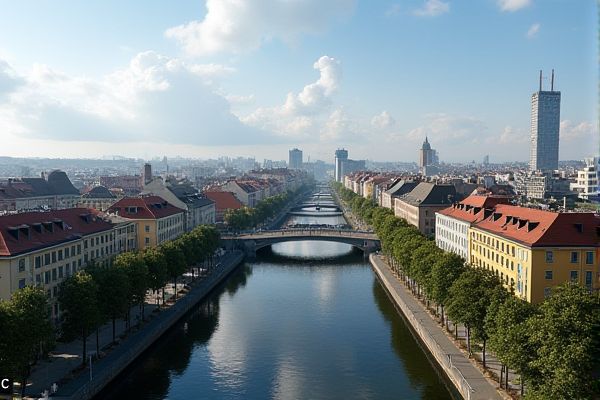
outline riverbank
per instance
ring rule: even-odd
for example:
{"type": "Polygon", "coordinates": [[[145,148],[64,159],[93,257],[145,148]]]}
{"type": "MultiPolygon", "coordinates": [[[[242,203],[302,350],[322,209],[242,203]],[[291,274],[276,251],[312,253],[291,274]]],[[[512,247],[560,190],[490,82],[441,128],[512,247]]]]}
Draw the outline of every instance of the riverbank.
{"type": "Polygon", "coordinates": [[[128,335],[118,346],[113,349],[104,357],[93,362],[92,371],[87,367],[71,380],[59,386],[57,391],[51,398],[63,399],[84,400],[90,399],[97,394],[132,362],[199,302],[216,286],[226,278],[243,260],[243,254],[239,252],[231,252],[220,259],[212,273],[193,286],[189,292],[182,297],[174,304],[158,313],[154,314],[149,321],[144,324],[142,328],[128,335]]]}
{"type": "Polygon", "coordinates": [[[381,255],[371,254],[369,258],[372,267],[391,300],[402,313],[422,343],[435,359],[442,370],[464,398],[470,400],[484,400],[495,399],[499,400],[504,398],[496,389],[495,385],[486,378],[455,345],[447,336],[437,322],[432,318],[423,305],[418,302],[414,297],[396,278],[381,255]]]}

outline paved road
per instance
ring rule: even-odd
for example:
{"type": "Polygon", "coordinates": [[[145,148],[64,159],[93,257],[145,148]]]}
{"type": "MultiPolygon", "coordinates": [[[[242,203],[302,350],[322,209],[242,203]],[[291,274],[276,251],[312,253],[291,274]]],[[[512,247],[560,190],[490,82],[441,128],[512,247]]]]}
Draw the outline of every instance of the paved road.
{"type": "Polygon", "coordinates": [[[287,229],[271,231],[265,231],[253,233],[243,234],[235,236],[224,236],[223,239],[263,239],[282,236],[291,237],[317,236],[330,237],[348,237],[369,240],[379,240],[375,233],[364,231],[329,229],[299,229],[293,228],[291,229],[287,229]]]}

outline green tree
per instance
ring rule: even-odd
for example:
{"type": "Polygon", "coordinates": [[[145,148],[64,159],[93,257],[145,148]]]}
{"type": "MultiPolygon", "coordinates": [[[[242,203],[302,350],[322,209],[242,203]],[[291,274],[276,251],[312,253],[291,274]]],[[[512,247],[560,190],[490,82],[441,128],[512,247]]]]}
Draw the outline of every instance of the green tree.
{"type": "Polygon", "coordinates": [[[100,308],[98,302],[98,288],[91,275],[82,269],[74,275],[67,279],[61,284],[59,294],[59,301],[63,316],[62,328],[65,338],[80,338],[83,344],[82,355],[82,364],[86,364],[87,352],[87,338],[91,331],[95,329],[101,319],[100,308]]]}
{"type": "MultiPolygon", "coordinates": [[[[148,269],[149,288],[156,294],[160,290],[162,289],[163,299],[164,304],[164,288],[169,278],[167,261],[163,253],[156,248],[149,248],[144,251],[143,256],[144,262],[148,269]]],[[[158,302],[158,295],[157,297],[157,304],[158,302]]]]}
{"type": "Polygon", "coordinates": [[[452,285],[465,270],[464,259],[456,254],[452,253],[441,253],[435,261],[432,267],[431,276],[431,297],[441,308],[441,321],[444,325],[444,307],[447,303],[450,297],[449,290],[452,285]]]}
{"type": "Polygon", "coordinates": [[[142,253],[134,252],[127,252],[119,255],[115,258],[114,265],[117,268],[121,268],[127,276],[129,293],[128,296],[131,306],[135,304],[139,306],[142,321],[144,318],[144,306],[146,293],[150,285],[150,281],[147,267],[144,261],[142,253]]]}
{"type": "Polygon", "coordinates": [[[528,319],[527,325],[531,347],[537,351],[537,357],[528,364],[539,374],[530,377],[526,397],[530,399],[586,399],[591,397],[592,387],[592,369],[598,346],[599,318],[599,309],[597,300],[591,296],[586,288],[578,284],[566,283],[553,289],[553,294],[539,306],[539,312],[528,319]]]}
{"type": "Polygon", "coordinates": [[[159,247],[159,252],[160,250],[167,261],[167,269],[169,277],[173,279],[175,290],[175,300],[177,297],[177,281],[178,277],[184,273],[187,268],[185,256],[182,250],[178,244],[174,242],[167,242],[159,247]]]}
{"type": "Polygon", "coordinates": [[[123,266],[115,265],[116,266],[99,268],[90,272],[98,287],[98,302],[103,319],[110,319],[112,324],[112,341],[115,342],[116,338],[116,319],[127,316],[130,306],[130,301],[129,296],[131,291],[129,277],[123,266]]]}

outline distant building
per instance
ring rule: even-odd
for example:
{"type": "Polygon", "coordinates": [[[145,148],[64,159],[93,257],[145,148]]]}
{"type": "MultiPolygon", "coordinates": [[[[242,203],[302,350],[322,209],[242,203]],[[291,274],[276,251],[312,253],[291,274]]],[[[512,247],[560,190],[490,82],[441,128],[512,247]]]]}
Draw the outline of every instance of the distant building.
{"type": "Polygon", "coordinates": [[[400,180],[388,190],[382,193],[382,207],[388,208],[394,210],[394,199],[398,198],[411,191],[417,186],[419,182],[400,180]]]}
{"type": "Polygon", "coordinates": [[[96,186],[87,192],[83,194],[78,202],[78,207],[90,208],[95,209],[99,211],[105,211],[119,199],[104,186],[96,186]]]}
{"type": "Polygon", "coordinates": [[[144,181],[144,177],[140,175],[121,175],[117,176],[100,176],[100,185],[105,186],[108,190],[114,189],[118,189],[122,190],[123,194],[127,196],[135,196],[139,194],[142,190],[144,181]]]}
{"type": "Polygon", "coordinates": [[[335,153],[335,181],[340,182],[344,181],[343,180],[344,172],[344,162],[349,159],[348,158],[348,151],[344,149],[338,149],[335,153]]]}
{"type": "Polygon", "coordinates": [[[296,148],[289,150],[289,168],[292,169],[302,169],[303,163],[303,155],[302,151],[296,148]]]}
{"type": "Polygon", "coordinates": [[[436,167],[439,161],[437,156],[437,152],[433,149],[432,149],[427,137],[426,138],[419,152],[419,166],[420,170],[423,175],[427,176],[435,174],[438,170],[436,167]]]}
{"type": "Polygon", "coordinates": [[[554,69],[552,73],[551,91],[542,91],[542,71],[540,71],[540,84],[539,91],[533,93],[531,101],[531,137],[530,160],[530,171],[550,171],[558,169],[559,151],[560,106],[561,95],[561,91],[554,91],[554,69]]]}
{"type": "Polygon", "coordinates": [[[55,209],[57,210],[75,207],[80,197],[79,191],[74,187],[64,171],[54,170],[48,174],[47,179],[43,175],[39,178],[32,178],[10,179],[0,182],[0,211],[17,212],[45,209],[55,209]]]}
{"type": "Polygon", "coordinates": [[[576,182],[572,183],[571,184],[570,188],[577,193],[579,198],[585,200],[598,201],[599,196],[600,168],[600,158],[596,157],[584,159],[586,166],[577,172],[576,182]]]}
{"type": "Polygon", "coordinates": [[[483,165],[485,166],[489,165],[489,155],[485,155],[483,158],[483,165]]]}

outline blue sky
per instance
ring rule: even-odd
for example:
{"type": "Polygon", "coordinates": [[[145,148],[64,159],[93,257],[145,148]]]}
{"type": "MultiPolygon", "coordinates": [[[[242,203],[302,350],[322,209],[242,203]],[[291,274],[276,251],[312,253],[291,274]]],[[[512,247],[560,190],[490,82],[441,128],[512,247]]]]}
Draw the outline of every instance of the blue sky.
{"type": "Polygon", "coordinates": [[[492,161],[527,160],[529,148],[530,96],[537,88],[540,68],[548,77],[552,68],[556,71],[555,87],[562,92],[560,159],[577,159],[598,153],[598,101],[597,6],[594,0],[402,0],[396,1],[324,0],[222,0],[165,2],[149,0],[88,2],[62,1],[0,1],[0,131],[3,155],[64,157],[69,156],[91,157],[112,154],[143,157],[180,155],[205,158],[223,155],[285,159],[289,148],[298,147],[313,158],[331,160],[335,149],[344,145],[354,158],[413,161],[426,134],[445,161],[479,160],[488,153],[492,161]]]}

